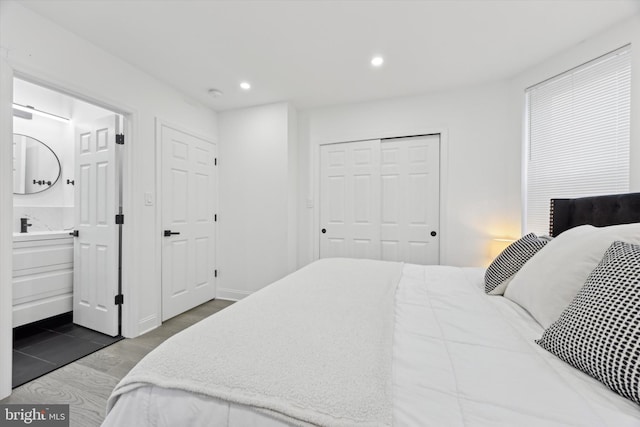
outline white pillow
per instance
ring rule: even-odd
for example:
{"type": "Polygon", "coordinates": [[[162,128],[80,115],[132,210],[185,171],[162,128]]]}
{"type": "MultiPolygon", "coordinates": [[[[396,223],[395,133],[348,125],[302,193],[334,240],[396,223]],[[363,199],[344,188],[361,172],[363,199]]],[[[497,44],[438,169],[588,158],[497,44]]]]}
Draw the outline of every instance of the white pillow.
{"type": "Polygon", "coordinates": [[[505,297],[515,302],[527,310],[545,329],[558,319],[564,310],[573,300],[590,274],[598,264],[613,241],[621,241],[640,245],[640,223],[603,227],[584,225],[567,230],[547,244],[523,266],[510,282],[504,294],[505,297]]]}

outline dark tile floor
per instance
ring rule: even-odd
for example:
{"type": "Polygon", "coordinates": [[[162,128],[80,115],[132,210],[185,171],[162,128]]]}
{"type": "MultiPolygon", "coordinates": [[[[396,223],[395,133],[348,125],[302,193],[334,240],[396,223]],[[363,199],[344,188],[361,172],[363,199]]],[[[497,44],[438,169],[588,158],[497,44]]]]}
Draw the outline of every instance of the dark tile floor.
{"type": "Polygon", "coordinates": [[[14,388],[70,363],[74,361],[121,340],[123,337],[111,337],[89,329],[73,324],[72,313],[66,313],[61,315],[30,324],[15,328],[13,332],[13,373],[12,384],[14,388]]]}

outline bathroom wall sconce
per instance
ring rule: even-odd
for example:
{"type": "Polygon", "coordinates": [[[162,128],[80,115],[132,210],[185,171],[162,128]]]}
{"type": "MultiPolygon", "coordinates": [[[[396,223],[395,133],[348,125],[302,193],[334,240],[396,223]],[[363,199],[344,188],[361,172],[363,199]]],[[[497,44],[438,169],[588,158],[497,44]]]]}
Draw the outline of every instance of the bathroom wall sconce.
{"type": "Polygon", "coordinates": [[[75,180],[71,180],[67,179],[66,182],[68,184],[75,185],[75,180]]]}
{"type": "Polygon", "coordinates": [[[37,109],[34,107],[29,105],[25,105],[13,103],[13,108],[28,113],[30,113],[45,117],[66,123],[69,123],[70,119],[68,118],[51,113],[37,109]]]}

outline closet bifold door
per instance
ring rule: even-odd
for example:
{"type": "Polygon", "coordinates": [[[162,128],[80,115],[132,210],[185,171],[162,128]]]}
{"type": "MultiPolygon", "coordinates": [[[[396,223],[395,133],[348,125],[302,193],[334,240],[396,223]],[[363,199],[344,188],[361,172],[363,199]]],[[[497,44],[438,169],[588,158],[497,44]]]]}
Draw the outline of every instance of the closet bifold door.
{"type": "Polygon", "coordinates": [[[324,145],[320,149],[320,258],[343,257],[376,259],[407,262],[417,264],[439,264],[439,228],[440,192],[439,187],[440,139],[439,134],[413,137],[372,140],[324,145]]]}
{"type": "Polygon", "coordinates": [[[439,134],[413,137],[386,139],[381,141],[381,228],[380,233],[381,243],[381,260],[400,261],[417,264],[439,264],[439,151],[440,141],[439,134]]]}
{"type": "Polygon", "coordinates": [[[320,258],[340,257],[380,259],[380,139],[363,141],[325,145],[321,146],[320,155],[320,253],[320,258]]]}

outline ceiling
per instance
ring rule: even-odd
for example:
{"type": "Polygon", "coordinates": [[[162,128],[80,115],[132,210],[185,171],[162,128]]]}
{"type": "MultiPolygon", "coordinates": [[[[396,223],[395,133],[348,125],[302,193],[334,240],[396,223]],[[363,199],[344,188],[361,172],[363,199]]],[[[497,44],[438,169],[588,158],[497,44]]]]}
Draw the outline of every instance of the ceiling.
{"type": "Polygon", "coordinates": [[[639,12],[640,0],[513,0],[335,1],[291,0],[285,1],[151,0],[19,0],[20,3],[218,111],[288,100],[300,108],[367,101],[474,85],[510,77],[639,12]],[[376,69],[369,62],[374,55],[383,55],[385,63],[376,69]],[[213,88],[223,91],[223,96],[214,99],[207,92],[213,88]],[[251,82],[252,88],[245,92],[238,85],[243,81],[251,82]]]}

